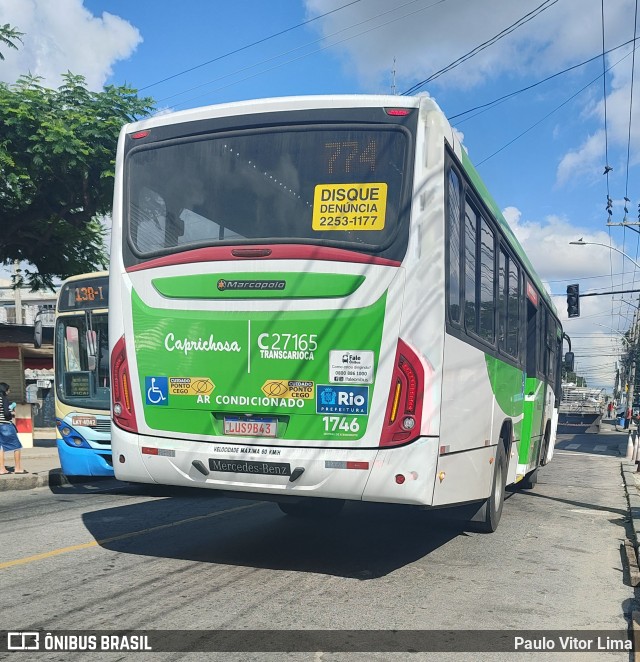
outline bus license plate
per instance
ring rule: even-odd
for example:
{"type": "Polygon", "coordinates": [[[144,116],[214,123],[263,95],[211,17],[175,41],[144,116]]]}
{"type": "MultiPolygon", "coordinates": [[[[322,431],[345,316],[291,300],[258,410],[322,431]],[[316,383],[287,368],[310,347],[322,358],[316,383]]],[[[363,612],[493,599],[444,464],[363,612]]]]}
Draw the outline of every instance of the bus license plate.
{"type": "Polygon", "coordinates": [[[277,419],[242,419],[225,417],[224,422],[224,431],[225,435],[252,437],[277,437],[277,419]]]}

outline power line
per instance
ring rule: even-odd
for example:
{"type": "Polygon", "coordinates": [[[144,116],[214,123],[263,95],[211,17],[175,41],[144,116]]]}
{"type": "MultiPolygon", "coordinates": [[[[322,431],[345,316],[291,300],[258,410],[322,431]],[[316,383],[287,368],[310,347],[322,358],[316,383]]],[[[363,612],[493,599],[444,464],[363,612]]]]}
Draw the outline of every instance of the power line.
{"type": "MultiPolygon", "coordinates": [[[[602,54],[598,53],[599,54],[582,62],[555,73],[537,82],[520,89],[497,98],[489,102],[482,104],[448,117],[449,123],[453,120],[478,110],[484,112],[491,107],[531,89],[562,75],[592,62],[600,58],[602,54]]],[[[634,39],[623,43],[606,51],[607,54],[619,49],[636,41],[635,37],[634,39]]],[[[457,123],[456,126],[474,117],[482,113],[478,113],[470,118],[466,118],[457,123]]]]}
{"type": "MultiPolygon", "coordinates": [[[[592,279],[606,278],[610,276],[610,274],[603,274],[605,275],[597,276],[573,277],[566,279],[545,280],[549,284],[553,283],[570,282],[592,279]]],[[[611,275],[615,276],[622,276],[626,275],[625,272],[621,272],[611,275]]]]}
{"type": "MultiPolygon", "coordinates": [[[[635,48],[633,54],[631,71],[630,92],[628,138],[627,152],[626,169],[625,196],[625,213],[623,221],[626,221],[628,210],[626,205],[630,202],[628,188],[629,175],[630,153],[632,119],[633,97],[634,77],[635,69],[635,48]]],[[[634,26],[634,41],[635,41],[637,34],[638,0],[635,3],[634,26]]]]}
{"type": "MultiPolygon", "coordinates": [[[[159,99],[157,103],[161,103],[216,82],[239,74],[291,54],[340,34],[358,27],[399,10],[418,1],[419,0],[412,0],[387,11],[381,12],[369,18],[325,36],[258,62],[210,80],[172,95],[159,99]]],[[[310,52],[257,73],[242,80],[262,74],[284,65],[294,62],[365,34],[431,8],[448,0],[437,0],[436,2],[375,26],[369,29],[310,52]]],[[[197,99],[204,95],[199,95],[177,104],[181,105],[197,99]]],[[[236,81],[229,84],[235,84],[242,81],[236,81]]],[[[218,88],[214,91],[224,88],[218,88]]]]}
{"type": "MultiPolygon", "coordinates": [[[[476,164],[476,168],[498,154],[541,123],[584,91],[600,79],[603,74],[600,74],[563,102],[548,113],[538,121],[519,134],[500,148],[476,164]]],[[[609,71],[616,66],[630,55],[629,53],[608,68],[606,71],[609,71]]]]}
{"type": "Polygon", "coordinates": [[[533,10],[520,18],[515,22],[475,48],[463,55],[422,81],[415,84],[402,93],[404,96],[413,94],[423,87],[423,86],[470,59],[487,48],[539,15],[558,2],[558,0],[545,0],[543,3],[533,10]]]}
{"type": "Polygon", "coordinates": [[[140,88],[139,92],[157,85],[213,63],[268,41],[318,20],[360,2],[362,0],[352,0],[351,2],[290,27],[248,44],[233,50],[209,60],[198,64],[140,88]]]}

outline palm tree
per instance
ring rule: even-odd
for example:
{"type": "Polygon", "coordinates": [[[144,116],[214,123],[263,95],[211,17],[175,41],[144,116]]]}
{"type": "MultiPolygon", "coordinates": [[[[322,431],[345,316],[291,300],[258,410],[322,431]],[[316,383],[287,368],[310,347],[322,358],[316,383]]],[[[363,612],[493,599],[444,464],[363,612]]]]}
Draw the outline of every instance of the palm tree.
{"type": "MultiPolygon", "coordinates": [[[[21,37],[25,34],[10,26],[8,23],[0,27],[0,43],[17,50],[18,46],[14,43],[16,40],[22,42],[21,37]]],[[[0,50],[0,60],[6,59],[0,50]]]]}

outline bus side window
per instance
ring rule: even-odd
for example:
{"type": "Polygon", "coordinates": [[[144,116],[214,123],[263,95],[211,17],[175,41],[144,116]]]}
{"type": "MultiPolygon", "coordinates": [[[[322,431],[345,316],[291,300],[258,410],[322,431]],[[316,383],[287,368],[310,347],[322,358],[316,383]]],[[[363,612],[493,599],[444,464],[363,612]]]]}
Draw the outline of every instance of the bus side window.
{"type": "Polygon", "coordinates": [[[477,277],[479,284],[480,297],[479,304],[479,335],[486,341],[493,345],[495,341],[495,267],[494,263],[495,253],[495,236],[491,227],[485,218],[481,218],[480,229],[479,259],[478,264],[477,277]]]}
{"type": "Polygon", "coordinates": [[[465,208],[465,233],[464,246],[465,258],[464,262],[465,278],[465,304],[464,317],[466,330],[477,334],[477,303],[476,280],[477,228],[478,218],[473,208],[467,201],[465,208]]]}
{"type": "Polygon", "coordinates": [[[549,383],[555,387],[556,365],[557,327],[555,320],[548,314],[547,351],[548,379],[549,383]]]}
{"type": "Polygon", "coordinates": [[[520,303],[521,299],[521,294],[520,271],[517,264],[509,257],[508,264],[508,288],[507,311],[507,335],[506,350],[508,354],[514,357],[518,357],[519,353],[519,336],[521,325],[520,321],[521,313],[520,303]]]}
{"type": "Polygon", "coordinates": [[[448,302],[449,318],[451,322],[459,324],[461,320],[461,308],[460,304],[461,292],[461,282],[460,277],[461,265],[460,252],[461,244],[460,237],[461,215],[460,181],[455,171],[450,170],[448,184],[448,217],[449,247],[449,275],[448,302]]]}
{"type": "Polygon", "coordinates": [[[547,322],[547,312],[545,306],[540,302],[539,315],[540,322],[539,332],[538,367],[538,371],[541,378],[545,379],[547,372],[547,355],[546,346],[547,330],[546,326],[547,322]]]}
{"type": "Polygon", "coordinates": [[[498,275],[498,321],[499,349],[514,358],[518,358],[519,352],[520,306],[520,276],[518,267],[502,247],[499,252],[498,275]]]}
{"type": "Polygon", "coordinates": [[[497,298],[498,320],[498,346],[501,351],[506,351],[507,307],[508,298],[507,275],[507,257],[504,250],[500,249],[498,259],[498,294],[497,298]]]}

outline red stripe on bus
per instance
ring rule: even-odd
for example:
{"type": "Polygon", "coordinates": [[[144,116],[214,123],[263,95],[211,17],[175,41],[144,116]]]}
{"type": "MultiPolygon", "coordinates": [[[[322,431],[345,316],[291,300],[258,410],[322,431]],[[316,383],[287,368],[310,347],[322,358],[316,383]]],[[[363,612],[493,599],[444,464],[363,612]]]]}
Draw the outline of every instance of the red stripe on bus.
{"type": "Polygon", "coordinates": [[[361,461],[346,461],[346,469],[366,470],[370,469],[369,468],[369,463],[361,461]]]}
{"type": "MultiPolygon", "coordinates": [[[[260,245],[260,248],[270,250],[271,254],[266,258],[256,258],[260,259],[284,259],[317,260],[337,262],[346,262],[398,267],[402,264],[397,261],[342,249],[328,247],[288,244],[282,245],[260,245]]],[[[223,247],[216,247],[200,248],[151,259],[140,264],[128,267],[126,272],[133,272],[162,267],[203,262],[230,261],[240,261],[248,259],[256,259],[255,255],[250,258],[233,255],[232,250],[246,249],[246,246],[227,246],[223,247]]]]}

